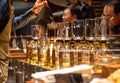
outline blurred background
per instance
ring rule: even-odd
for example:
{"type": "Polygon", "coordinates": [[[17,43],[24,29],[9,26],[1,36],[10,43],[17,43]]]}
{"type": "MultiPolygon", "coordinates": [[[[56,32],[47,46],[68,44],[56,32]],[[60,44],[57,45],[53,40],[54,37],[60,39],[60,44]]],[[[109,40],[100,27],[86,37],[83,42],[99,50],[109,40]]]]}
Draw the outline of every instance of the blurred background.
{"type": "MultiPolygon", "coordinates": [[[[20,15],[24,13],[29,9],[33,7],[32,6],[35,4],[33,3],[37,0],[13,0],[14,2],[15,10],[15,14],[16,16],[20,15]]],[[[108,1],[106,0],[101,0],[103,1],[99,0],[81,0],[84,2],[90,5],[93,9],[95,13],[95,16],[99,16],[102,15],[103,6],[103,2],[108,1]]],[[[67,0],[47,0],[50,8],[52,12],[52,13],[57,12],[62,10],[66,7],[68,3],[67,0]]],[[[18,30],[16,30],[16,35],[30,35],[31,33],[31,29],[30,29],[32,24],[36,23],[35,22],[34,19],[33,21],[29,23],[25,26],[23,26],[25,27],[18,30]]],[[[61,20],[61,18],[57,18],[60,20],[61,20]]]]}

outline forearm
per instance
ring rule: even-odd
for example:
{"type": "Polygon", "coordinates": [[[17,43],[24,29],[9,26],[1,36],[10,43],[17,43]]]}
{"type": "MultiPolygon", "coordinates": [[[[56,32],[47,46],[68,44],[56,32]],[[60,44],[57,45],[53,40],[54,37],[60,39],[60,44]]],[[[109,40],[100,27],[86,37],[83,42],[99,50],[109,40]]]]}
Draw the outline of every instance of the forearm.
{"type": "Polygon", "coordinates": [[[36,18],[36,16],[32,11],[32,9],[31,9],[26,12],[26,13],[16,17],[14,17],[13,21],[13,25],[12,29],[16,30],[21,28],[27,24],[29,22],[36,18]]]}

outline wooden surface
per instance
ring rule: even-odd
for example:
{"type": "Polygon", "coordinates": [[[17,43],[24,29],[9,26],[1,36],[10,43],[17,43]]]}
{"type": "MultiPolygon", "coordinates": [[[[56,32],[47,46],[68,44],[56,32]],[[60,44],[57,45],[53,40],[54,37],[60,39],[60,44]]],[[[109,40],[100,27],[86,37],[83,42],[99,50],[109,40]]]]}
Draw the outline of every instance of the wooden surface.
{"type": "Polygon", "coordinates": [[[10,49],[10,58],[13,59],[26,59],[27,57],[26,58],[26,53],[22,52],[24,51],[20,49],[18,50],[14,49],[10,49]]]}

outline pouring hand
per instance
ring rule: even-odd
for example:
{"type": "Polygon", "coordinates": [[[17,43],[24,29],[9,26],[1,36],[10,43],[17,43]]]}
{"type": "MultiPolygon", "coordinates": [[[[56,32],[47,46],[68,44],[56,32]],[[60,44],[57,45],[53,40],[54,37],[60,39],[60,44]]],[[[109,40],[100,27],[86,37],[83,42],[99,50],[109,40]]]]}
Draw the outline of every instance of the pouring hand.
{"type": "Polygon", "coordinates": [[[34,13],[37,14],[42,10],[42,8],[46,6],[46,1],[44,0],[37,0],[34,5],[32,10],[33,10],[34,13]]]}

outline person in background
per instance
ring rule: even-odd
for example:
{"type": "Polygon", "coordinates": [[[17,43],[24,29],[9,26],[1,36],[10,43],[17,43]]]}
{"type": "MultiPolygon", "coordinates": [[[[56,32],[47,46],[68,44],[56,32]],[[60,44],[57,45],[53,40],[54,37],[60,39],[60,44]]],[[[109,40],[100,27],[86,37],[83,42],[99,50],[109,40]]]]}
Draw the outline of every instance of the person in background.
{"type": "Polygon", "coordinates": [[[11,33],[11,27],[12,29],[16,29],[20,28],[25,25],[33,19],[37,17],[37,16],[40,12],[42,9],[42,8],[46,6],[46,2],[42,0],[36,0],[36,1],[33,7],[24,14],[17,17],[14,16],[14,8],[12,2],[12,0],[0,0],[0,83],[6,83],[7,78],[8,74],[8,70],[9,58],[9,44],[11,33]]]}
{"type": "Polygon", "coordinates": [[[70,7],[65,8],[63,12],[62,21],[65,22],[76,21],[80,15],[79,13],[77,17],[76,11],[77,10],[72,7],[73,6],[68,6],[70,7]]]}
{"type": "MultiPolygon", "coordinates": [[[[95,14],[93,10],[88,4],[83,2],[80,0],[67,0],[69,3],[67,7],[63,12],[62,20],[65,22],[69,22],[67,21],[71,22],[70,21],[80,20],[84,19],[82,20],[89,18],[94,18],[95,16],[95,14]]],[[[81,35],[82,36],[84,32],[83,33],[83,28],[81,27],[76,27],[73,31],[76,33],[73,35],[80,36],[81,35]]]]}
{"type": "Polygon", "coordinates": [[[93,18],[95,17],[95,13],[91,7],[86,3],[80,0],[66,0],[69,2],[68,7],[69,5],[73,5],[73,7],[77,10],[77,14],[79,14],[81,15],[77,18],[80,19],[93,18]]]}
{"type": "Polygon", "coordinates": [[[112,34],[118,36],[116,35],[120,36],[120,1],[114,0],[110,0],[112,1],[107,2],[104,7],[103,12],[104,17],[105,16],[109,16],[110,18],[110,25],[112,28],[111,27],[112,34]]]}
{"type": "MultiPolygon", "coordinates": [[[[75,8],[74,12],[75,10],[77,17],[78,15],[77,19],[83,19],[90,18],[94,18],[95,17],[95,13],[92,8],[93,7],[91,7],[86,3],[80,0],[67,0],[68,2],[69,3],[65,5],[67,6],[63,9],[65,9],[67,10],[63,10],[58,12],[54,12],[53,15],[55,17],[59,17],[59,18],[63,17],[63,12],[65,15],[65,12],[69,11],[69,10],[65,8],[68,7],[68,9],[71,5],[73,8],[74,10],[75,8]]],[[[62,19],[58,21],[55,20],[55,22],[60,22],[64,20],[62,19]]]]}
{"type": "MultiPolygon", "coordinates": [[[[79,36],[83,34],[83,30],[82,26],[77,26],[75,25],[78,25],[78,22],[80,24],[79,25],[83,25],[81,24],[79,22],[81,20],[82,22],[82,19],[79,19],[81,16],[81,14],[78,14],[78,10],[77,9],[72,6],[74,5],[72,5],[68,6],[68,7],[64,9],[62,19],[63,22],[68,22],[69,23],[69,27],[66,27],[70,29],[69,31],[73,30],[71,28],[73,24],[74,27],[73,32],[76,32],[74,34],[75,36],[79,36]]],[[[71,35],[70,33],[69,35],[71,35]]]]}
{"type": "Polygon", "coordinates": [[[116,41],[110,42],[112,43],[108,46],[112,49],[120,49],[120,43],[119,45],[120,39],[120,1],[114,0],[110,0],[112,1],[107,2],[104,7],[103,11],[103,15],[105,16],[109,16],[110,17],[109,21],[110,29],[111,27],[110,31],[111,29],[111,35],[114,39],[116,41]]]}
{"type": "MultiPolygon", "coordinates": [[[[65,20],[65,19],[68,20],[69,19],[70,21],[71,18],[67,18],[68,14],[67,16],[65,13],[71,11],[69,9],[65,9],[66,7],[69,8],[71,5],[73,10],[74,8],[75,13],[76,11],[76,16],[74,14],[72,18],[72,20],[74,16],[75,19],[76,17],[77,16],[77,18],[78,20],[83,19],[90,18],[94,18],[95,17],[95,13],[91,7],[86,3],[81,1],[82,0],[67,0],[69,4],[68,3],[64,9],[66,10],[63,10],[58,12],[54,12],[53,14],[54,18],[58,19],[57,18],[59,19],[59,21],[57,20],[53,20],[56,22],[61,22],[65,20]]],[[[53,35],[51,32],[48,34],[52,34],[53,35]]]]}

